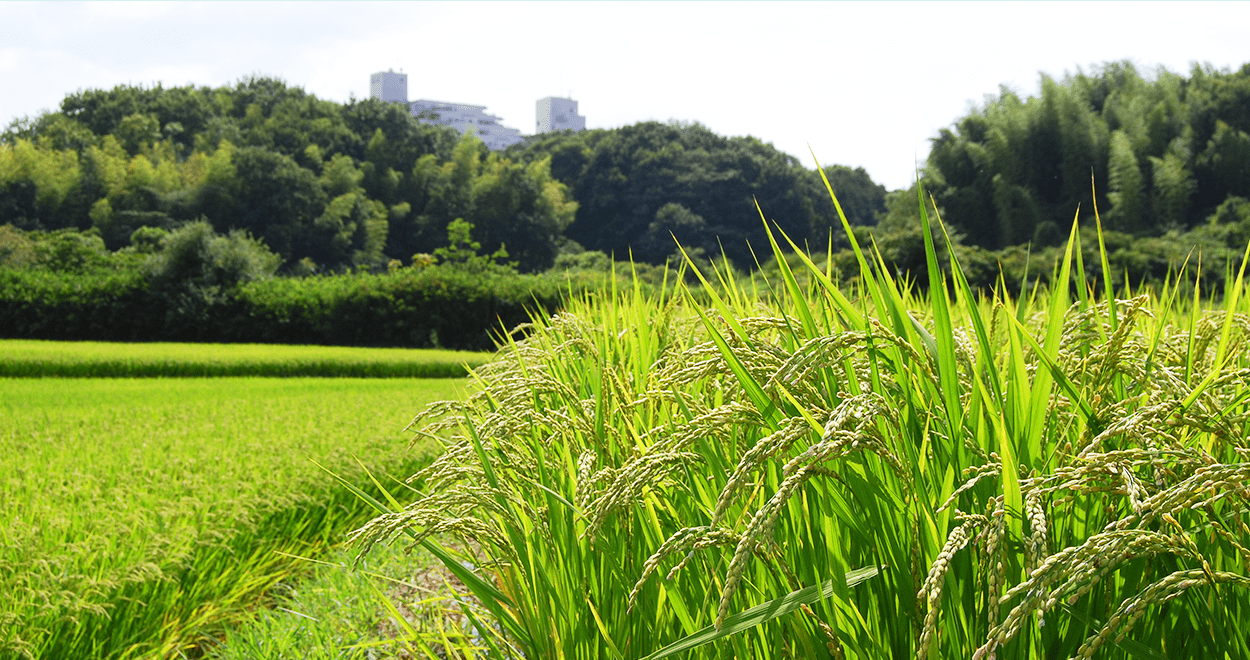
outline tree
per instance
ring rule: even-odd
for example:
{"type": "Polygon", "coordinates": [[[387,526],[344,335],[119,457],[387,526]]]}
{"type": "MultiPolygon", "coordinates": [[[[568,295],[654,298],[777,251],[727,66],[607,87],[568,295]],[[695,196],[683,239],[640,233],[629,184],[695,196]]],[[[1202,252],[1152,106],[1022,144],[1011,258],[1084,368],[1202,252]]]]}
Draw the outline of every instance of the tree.
{"type": "MultiPolygon", "coordinates": [[[[823,168],[825,175],[848,221],[853,225],[873,225],[877,223],[878,217],[886,212],[885,200],[887,193],[885,186],[874,182],[866,171],[861,167],[855,168],[839,165],[831,165],[823,168]]],[[[824,216],[832,215],[833,222],[822,222],[820,226],[812,228],[814,237],[818,239],[823,231],[827,231],[826,224],[836,227],[840,222],[818,173],[813,172],[815,179],[824,195],[816,194],[814,198],[822,200],[821,207],[826,210],[824,216]]]]}
{"type": "Polygon", "coordinates": [[[646,234],[634,256],[638,260],[650,263],[662,263],[669,257],[679,253],[678,244],[689,254],[704,256],[710,253],[715,255],[715,242],[709,243],[708,229],[703,218],[679,203],[669,202],[656,211],[655,218],[649,226],[646,234]]]}
{"type": "Polygon", "coordinates": [[[362,266],[382,264],[388,225],[387,210],[381,202],[369,199],[360,184],[365,175],[355,166],[350,156],[340,154],[335,156],[324,166],[320,183],[330,200],[314,224],[317,235],[312,244],[314,251],[308,255],[315,261],[332,267],[347,264],[362,266]]]}
{"type": "Polygon", "coordinates": [[[549,160],[545,159],[525,165],[502,158],[496,153],[490,153],[470,187],[471,217],[487,250],[505,249],[523,273],[549,269],[554,262],[560,240],[576,215],[577,203],[568,200],[565,186],[551,177],[549,160]]]}
{"type": "Polygon", "coordinates": [[[116,137],[123,148],[131,156],[137,155],[154,142],[161,139],[160,123],[154,115],[135,113],[124,118],[120,121],[112,133],[116,137]]]}
{"type": "Polygon", "coordinates": [[[17,139],[13,145],[0,145],[0,213],[0,222],[13,224],[23,229],[52,229],[66,226],[63,214],[74,201],[74,193],[82,178],[76,152],[40,147],[26,139],[17,139]]]}
{"type": "Polygon", "coordinates": [[[1162,158],[1150,157],[1154,188],[1152,197],[1153,207],[1158,226],[1168,229],[1175,229],[1185,226],[1190,199],[1196,188],[1193,178],[1180,157],[1172,153],[1168,153],[1162,158]]]}
{"type": "Polygon", "coordinates": [[[646,122],[606,132],[595,143],[589,160],[573,192],[579,211],[567,235],[588,249],[624,255],[631,247],[640,248],[648,239],[648,231],[659,209],[669,203],[679,204],[703,218],[711,234],[734,263],[752,263],[749,241],[758,247],[768,244],[760,218],[760,210],[800,244],[809,239],[815,213],[809,174],[797,160],[752,137],[727,138],[716,135],[700,124],[646,122]]]}
{"type": "Polygon", "coordinates": [[[187,224],[172,232],[165,234],[160,240],[160,248],[147,263],[148,272],[157,282],[171,286],[189,286],[221,292],[230,291],[248,282],[272,277],[282,259],[245,231],[233,230],[226,235],[216,234],[208,221],[195,221],[187,224]]]}
{"type": "Polygon", "coordinates": [[[393,222],[386,249],[392,254],[407,256],[416,253],[428,253],[443,245],[448,223],[460,217],[475,227],[479,239],[488,252],[504,248],[522,271],[528,272],[547,269],[552,265],[565,229],[573,220],[578,205],[568,200],[566,187],[551,177],[549,160],[544,159],[525,165],[489,152],[477,137],[467,133],[455,147],[451,160],[440,165],[432,154],[421,157],[406,180],[403,197],[408,209],[395,205],[390,210],[393,222]]]}
{"type": "Polygon", "coordinates": [[[457,217],[447,225],[447,246],[435,249],[434,257],[444,263],[460,269],[478,271],[501,265],[500,261],[509,257],[506,250],[501,248],[488,256],[480,254],[482,244],[472,239],[473,224],[457,217]]]}
{"type": "MultiPolygon", "coordinates": [[[[443,162],[451,159],[453,151],[461,137],[455,129],[447,126],[420,123],[405,105],[370,98],[361,100],[353,99],[341,107],[341,114],[344,125],[357,138],[344,150],[356,160],[373,162],[379,173],[384,173],[388,167],[400,172],[408,172],[418,159],[426,155],[433,155],[436,161],[443,162]],[[369,144],[375,140],[379,129],[385,142],[385,149],[370,152],[369,144]]],[[[365,184],[371,196],[381,199],[380,194],[365,184]]]]}
{"type": "Polygon", "coordinates": [[[968,242],[993,249],[1024,242],[1057,228],[1067,226],[1078,207],[1089,218],[1090,176],[1095,178],[1098,208],[1108,209],[1108,224],[1139,236],[1191,228],[1215,209],[1226,196],[1250,187],[1250,136],[1250,125],[1240,128],[1238,122],[1250,122],[1243,100],[1250,99],[1250,66],[1234,74],[1196,67],[1188,80],[1160,68],[1153,80],[1144,80],[1129,62],[1112,62],[1059,80],[1043,75],[1040,95],[1023,101],[1007,89],[936,136],[927,166],[925,183],[948,214],[945,219],[965,233],[968,242]]]}
{"type": "Polygon", "coordinates": [[[237,176],[231,183],[233,195],[226,201],[233,201],[230,213],[210,218],[215,226],[222,230],[242,229],[260,237],[288,263],[317,252],[317,237],[325,234],[314,230],[315,222],[325,211],[327,196],[316,175],[298,165],[290,157],[257,147],[243,147],[234,151],[232,161],[237,176]]]}
{"type": "Polygon", "coordinates": [[[1217,121],[1215,131],[1195,161],[1195,177],[1197,181],[1196,202],[1199,207],[1207,207],[1219,203],[1230,195],[1250,196],[1250,134],[1222,121],[1217,121]]]}
{"type": "Polygon", "coordinates": [[[183,340],[196,340],[206,337],[214,309],[226,302],[239,287],[248,282],[272,276],[282,259],[245,231],[233,230],[226,235],[216,234],[208,221],[195,221],[187,224],[161,238],[159,251],[149,257],[145,264],[147,274],[152,283],[152,292],[163,299],[165,312],[164,331],[168,336],[183,340]]]}
{"type": "Polygon", "coordinates": [[[1112,205],[1107,217],[1109,228],[1122,231],[1129,231],[1142,225],[1144,208],[1142,175],[1129,138],[1123,130],[1116,130],[1111,137],[1109,155],[1109,178],[1110,190],[1108,197],[1112,205]]]}

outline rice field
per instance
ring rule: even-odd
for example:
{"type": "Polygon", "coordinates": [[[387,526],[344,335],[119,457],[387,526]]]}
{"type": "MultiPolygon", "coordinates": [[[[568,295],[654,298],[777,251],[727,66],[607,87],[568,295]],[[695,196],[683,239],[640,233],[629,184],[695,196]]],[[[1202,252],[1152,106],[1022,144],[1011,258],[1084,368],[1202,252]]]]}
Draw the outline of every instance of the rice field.
{"type": "Polygon", "coordinates": [[[1084,267],[1076,223],[1052,280],[1069,286],[973,292],[956,264],[939,263],[940,219],[924,217],[930,291],[916,292],[845,226],[861,268],[853,282],[832,282],[828,255],[807,255],[776,233],[772,247],[781,276],[740,281],[720,272],[698,288],[630,289],[584,294],[476,369],[466,396],[462,381],[263,379],[0,379],[0,657],[374,657],[379,653],[428,658],[1002,658],[1250,658],[1250,377],[1250,299],[1243,290],[1250,246],[1225,291],[1203,291],[1186,268],[1159,290],[1105,292],[1105,283],[1123,281],[1106,264],[1084,267]],[[312,582],[295,580],[310,563],[289,556],[317,554],[354,527],[351,537],[367,565],[388,565],[406,543],[440,562],[445,589],[384,592],[357,574],[318,572],[312,582]],[[403,426],[424,406],[414,426],[427,451],[407,453],[403,426]],[[430,618],[404,616],[432,599],[440,603],[430,618]],[[386,631],[375,620],[378,606],[394,614],[386,631]],[[312,460],[344,477],[330,479],[312,460]]]}
{"type": "Polygon", "coordinates": [[[465,380],[260,378],[0,379],[0,658],[137,658],[194,656],[214,644],[222,631],[271,601],[270,587],[301,574],[310,564],[287,556],[316,557],[344,539],[344,533],[368,518],[368,506],[318,465],[378,497],[384,496],[358,463],[358,459],[401,500],[405,489],[385,475],[403,475],[427,463],[435,447],[421,442],[410,451],[404,430],[415,411],[434,400],[460,397],[465,380]]]}
{"type": "MultiPolygon", "coordinates": [[[[659,293],[630,290],[581,297],[475,372],[481,389],[467,399],[432,405],[418,420],[425,434],[450,436],[443,454],[413,476],[425,487],[412,504],[377,502],[385,511],[353,534],[366,558],[375,544],[401,542],[431,548],[477,599],[463,604],[473,632],[454,639],[456,657],[527,658],[1190,658],[1250,658],[1250,304],[1243,289],[1249,250],[1223,292],[1176,286],[1194,277],[1184,269],[1162,290],[1104,292],[1104,283],[1121,281],[1102,258],[1099,281],[1086,280],[1075,221],[1067,253],[1052,279],[1071,286],[982,295],[970,290],[958,266],[938,263],[941,221],[924,217],[929,280],[945,285],[920,293],[893,277],[870,246],[854,246],[861,274],[840,288],[816,257],[803,256],[796,273],[781,259],[778,280],[703,282],[709,305],[682,287],[659,293]],[[437,535],[459,537],[462,551],[443,549],[437,535]]],[[[414,645],[439,642],[438,630],[414,630],[414,645]]],[[[799,250],[777,233],[773,254],[799,250]]]]}
{"type": "Polygon", "coordinates": [[[161,377],[333,377],[356,378],[460,378],[466,375],[466,367],[477,367],[490,359],[490,353],[421,349],[273,345],[269,344],[222,344],[71,342],[0,339],[0,377],[127,377],[138,378],[161,377]]]}

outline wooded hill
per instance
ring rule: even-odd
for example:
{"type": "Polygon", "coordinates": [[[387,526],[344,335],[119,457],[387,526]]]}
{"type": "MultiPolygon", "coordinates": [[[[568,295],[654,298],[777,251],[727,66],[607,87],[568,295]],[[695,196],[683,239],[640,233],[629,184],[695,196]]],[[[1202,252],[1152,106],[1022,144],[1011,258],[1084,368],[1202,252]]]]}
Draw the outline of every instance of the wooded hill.
{"type": "MultiPolygon", "coordinates": [[[[660,265],[674,256],[673,235],[696,256],[726,254],[740,269],[756,266],[750,248],[767,244],[755,203],[798,243],[822,247],[831,235],[838,249],[839,222],[818,173],[755,137],[721,137],[698,123],[648,122],[618,128],[542,134],[493,154],[479,141],[446,127],[421,124],[401,105],[371,100],[327,102],[278,80],[252,77],[228,87],[120,87],[71,93],[55,112],[13,122],[0,138],[0,223],[26,230],[95,229],[111,250],[127,246],[139,227],[173,228],[202,217],[219,233],[245,229],[281,256],[283,274],[300,274],[377,266],[446,248],[449,223],[463,217],[486,255],[502,249],[524,273],[548,269],[558,256],[589,250],[660,265]]],[[[921,180],[981,285],[992,285],[1001,266],[1009,278],[1045,276],[1047,247],[1061,243],[1078,208],[1083,226],[1092,226],[1091,174],[1113,268],[1134,283],[1162,277],[1198,247],[1207,273],[1219,272],[1250,238],[1250,64],[1235,72],[1196,67],[1185,77],[1162,69],[1146,77],[1125,62],[1112,62],[1057,79],[1042,75],[1041,95],[1025,98],[1006,88],[938,133],[921,180]]],[[[915,189],[889,193],[860,169],[832,165],[825,170],[851,222],[873,236],[888,265],[924,278],[915,189]]]]}
{"type": "MultiPolygon", "coordinates": [[[[698,124],[645,123],[618,129],[537,137],[502,154],[489,152],[480,141],[445,127],[420,124],[403,105],[354,99],[345,104],[324,101],[273,78],[250,78],[230,87],[135,87],[80,91],[66,97],[58,111],[14,122],[0,139],[0,221],[21,229],[96,228],[112,250],[126,245],[139,226],[168,228],[203,217],[219,232],[246,229],[283,257],[287,272],[376,265],[445,247],[448,223],[459,217],[474,225],[474,236],[488,253],[503,247],[523,272],[550,268],[558,251],[579,251],[569,238],[593,249],[658,263],[674,252],[670,231],[697,249],[719,254],[718,236],[736,262],[751,264],[746,238],[764,240],[753,198],[799,239],[825,235],[835,213],[818,177],[792,157],[752,138],[722,138],[698,124]]],[[[883,208],[884,190],[860,170],[834,167],[829,171],[845,192],[857,223],[870,223],[883,208]]]]}

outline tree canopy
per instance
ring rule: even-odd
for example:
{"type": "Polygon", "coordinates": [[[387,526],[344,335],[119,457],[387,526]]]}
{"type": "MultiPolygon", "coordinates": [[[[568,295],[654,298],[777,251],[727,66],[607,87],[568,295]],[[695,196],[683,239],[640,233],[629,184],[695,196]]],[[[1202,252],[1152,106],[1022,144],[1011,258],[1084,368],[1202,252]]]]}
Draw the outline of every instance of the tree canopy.
{"type": "Polygon", "coordinates": [[[1054,230],[1070,223],[1079,206],[1082,217],[1092,218],[1091,175],[1098,192],[1097,203],[1106,227],[1139,236],[1157,236],[1170,231],[1185,231],[1205,222],[1229,196],[1250,196],[1250,63],[1234,73],[1196,65],[1187,78],[1160,68],[1152,78],[1143,77],[1130,62],[1107,63],[1057,80],[1043,74],[1040,95],[1024,99],[1006,87],[934,138],[924,182],[945,212],[944,218],[963,232],[970,243],[993,249],[1030,242],[1046,244],[1060,234],[1054,230]]]}
{"type": "MultiPolygon", "coordinates": [[[[522,272],[546,270],[561,256],[590,250],[659,265],[673,260],[679,242],[690,254],[709,258],[723,253],[740,268],[751,268],[766,239],[761,214],[798,244],[819,247],[844,235],[820,173],[755,137],[721,137],[699,123],[649,121],[617,128],[538,134],[498,152],[448,127],[419,123],[404,105],[370,99],[331,103],[273,78],[251,77],[221,88],[124,86],[70,93],[57,111],[15,121],[0,136],[0,222],[25,231],[93,230],[111,251],[130,245],[140,227],[171,231],[201,219],[222,235],[244,230],[282,258],[284,272],[298,273],[381,266],[448,247],[448,225],[458,218],[474,227],[473,238],[487,254],[505,251],[522,272]]],[[[1187,77],[1161,70],[1144,77],[1129,62],[1113,62],[1057,79],[1043,75],[1039,95],[1025,98],[1005,87],[936,135],[921,184],[959,240],[967,245],[998,252],[1029,243],[1040,249],[1061,242],[1074,213],[1092,219],[1091,174],[1105,228],[1129,238],[1222,245],[1241,235],[1242,200],[1250,198],[1250,64],[1233,73],[1195,65],[1187,77]]],[[[822,170],[850,223],[869,232],[906,262],[916,240],[915,191],[889,193],[862,169],[830,164],[822,170]]]]}
{"type": "Polygon", "coordinates": [[[221,234],[244,229],[282,257],[286,265],[336,270],[353,266],[374,266],[446,245],[448,223],[461,216],[476,224],[487,246],[507,245],[523,270],[549,268],[575,208],[543,160],[524,165],[490,156],[477,138],[462,137],[450,128],[419,123],[403,105],[368,99],[341,104],[325,101],[276,79],[252,77],[223,88],[117,86],[111,90],[85,90],[66,96],[59,111],[13,122],[0,139],[0,221],[24,230],[95,229],[111,250],[126,246],[138,227],[171,229],[202,218],[221,234]]]}
{"type": "MultiPolygon", "coordinates": [[[[576,217],[566,235],[589,250],[596,250],[651,263],[662,263],[677,250],[674,237],[689,251],[718,256],[722,251],[735,263],[745,267],[754,265],[752,251],[768,245],[760,215],[779,225],[796,243],[814,239],[823,243],[839,221],[818,173],[803,168],[798,159],[752,137],[723,137],[698,123],[645,122],[610,130],[566,131],[535,136],[504,151],[505,156],[528,162],[550,157],[552,176],[569,186],[578,205],[576,217]]],[[[831,182],[857,200],[846,213],[854,224],[872,224],[884,207],[885,188],[873,183],[863,170],[831,166],[831,182]]]]}

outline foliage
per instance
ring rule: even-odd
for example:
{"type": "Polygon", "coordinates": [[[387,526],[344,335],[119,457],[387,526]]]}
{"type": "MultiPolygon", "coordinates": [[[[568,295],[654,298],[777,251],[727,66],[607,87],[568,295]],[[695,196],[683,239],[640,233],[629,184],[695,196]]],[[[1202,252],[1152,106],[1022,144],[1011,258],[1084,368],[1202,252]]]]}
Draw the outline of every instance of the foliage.
{"type": "MultiPolygon", "coordinates": [[[[252,281],[227,294],[210,287],[175,286],[166,290],[155,286],[139,270],[72,276],[38,271],[0,269],[0,337],[14,338],[111,341],[177,341],[311,344],[491,350],[498,335],[528,320],[528,308],[557,309],[570,286],[560,275],[519,275],[493,271],[471,272],[447,264],[421,269],[404,268],[382,274],[361,273],[252,281]]],[[[602,287],[604,276],[578,278],[577,289],[602,287]]]]}
{"type": "Polygon", "coordinates": [[[545,270],[552,265],[565,229],[572,221],[578,205],[567,200],[565,186],[551,177],[548,160],[543,159],[525,164],[514,162],[495,153],[486,154],[485,145],[470,132],[456,144],[451,160],[440,165],[432,155],[418,160],[411,173],[413,184],[419,192],[404,198],[409,210],[397,216],[387,240],[402,255],[431,252],[447,245],[449,219],[462,219],[475,227],[479,241],[492,254],[504,248],[523,273],[545,270]]]}
{"type": "Polygon", "coordinates": [[[382,266],[393,255],[428,253],[441,246],[447,224],[458,216],[476,224],[491,252],[506,243],[524,272],[548,268],[576,208],[542,162],[518,164],[489,155],[478,139],[458,137],[452,128],[421,124],[403,106],[371,99],[340,104],[324,101],[274,79],[252,77],[218,89],[119,86],[111,90],[85,90],[67,96],[58,112],[14,123],[0,139],[0,220],[22,229],[96,228],[110,249],[120,249],[141,226],[168,229],[203,217],[223,234],[239,228],[263,239],[291,271],[304,269],[304,260],[323,270],[382,266]]]}
{"type": "Polygon", "coordinates": [[[436,655],[443,647],[438,643],[422,649],[408,634],[408,629],[433,629],[441,625],[443,633],[455,639],[473,634],[457,600],[449,594],[438,598],[430,592],[446,590],[444,580],[450,577],[428,553],[378,552],[362,565],[352,565],[353,552],[339,548],[324,560],[311,567],[309,574],[277,594],[276,606],[257,612],[242,625],[226,630],[219,646],[212,648],[206,657],[215,660],[278,660],[289,658],[352,660],[413,657],[427,649],[436,655]]]}
{"type": "MultiPolygon", "coordinates": [[[[613,275],[606,272],[519,274],[510,266],[493,263],[498,257],[472,256],[470,246],[462,245],[447,263],[389,270],[383,273],[360,272],[303,277],[271,278],[279,259],[259,241],[238,230],[221,236],[203,221],[189,223],[171,232],[144,227],[134,233],[135,246],[109,253],[97,235],[68,230],[29,232],[0,227],[0,337],[110,341],[177,341],[285,343],[492,350],[498,335],[528,320],[527,309],[555,310],[569,292],[604,286],[613,275]]],[[[468,242],[468,224],[455,225],[468,242]]]]}
{"type": "MultiPolygon", "coordinates": [[[[751,137],[721,137],[699,124],[645,122],[612,130],[566,131],[535,136],[504,151],[504,155],[527,163],[550,157],[552,177],[566,183],[578,205],[576,218],[566,235],[587,249],[651,264],[662,264],[675,253],[670,232],[680,229],[683,246],[709,256],[723,253],[738,267],[750,267],[754,262],[748,243],[758,249],[767,243],[758,221],[757,202],[769,218],[776,218],[794,237],[824,240],[837,217],[817,174],[803,168],[797,159],[751,137]]],[[[829,169],[854,202],[855,223],[872,224],[885,190],[871,183],[864,172],[836,167],[829,169]]]]}
{"type": "MultiPolygon", "coordinates": [[[[1152,80],[1144,79],[1129,61],[1105,63],[1088,74],[1080,70],[1058,81],[1043,74],[1040,96],[1022,100],[1017,93],[1006,88],[935,137],[924,180],[949,220],[973,244],[993,250],[1037,240],[1047,222],[1064,227],[1071,214],[1088,195],[1091,174],[1102,189],[1096,201],[1110,229],[1147,237],[1200,226],[1228,196],[1250,196],[1250,119],[1245,107],[1250,98],[1250,64],[1233,73],[1195,66],[1188,78],[1160,69],[1152,80]]],[[[1081,206],[1082,223],[1093,218],[1092,204],[1081,206]]]]}
{"type": "MultiPolygon", "coordinates": [[[[849,222],[853,225],[876,225],[881,215],[887,214],[887,191],[883,185],[874,182],[862,167],[853,169],[845,166],[834,165],[823,168],[823,172],[849,222]]],[[[832,228],[838,225],[838,217],[830,200],[826,199],[822,189],[813,194],[818,197],[821,208],[827,208],[825,224],[832,228]]],[[[815,183],[821,183],[818,175],[812,178],[815,183]]]]}
{"type": "Polygon", "coordinates": [[[420,269],[402,268],[383,274],[358,273],[350,275],[271,280],[243,286],[235,303],[241,312],[220,322],[221,338],[231,341],[443,348],[463,350],[492,350],[499,335],[529,320],[527,309],[555,310],[562,302],[564,284],[555,276],[516,275],[504,269],[468,270],[449,263],[420,269]]]}
{"type": "Polygon", "coordinates": [[[271,278],[280,262],[278,256],[269,251],[263,243],[252,238],[244,231],[236,230],[225,236],[215,234],[208,223],[202,221],[187,224],[160,238],[160,248],[148,261],[146,265],[153,279],[158,283],[206,288],[210,287],[220,291],[230,291],[248,282],[271,278]]]}
{"type": "Polygon", "coordinates": [[[474,226],[458,217],[447,226],[448,238],[448,246],[436,249],[433,256],[461,269],[480,271],[498,265],[500,260],[508,258],[508,253],[503,245],[492,255],[480,255],[481,244],[470,237],[474,226]]]}

